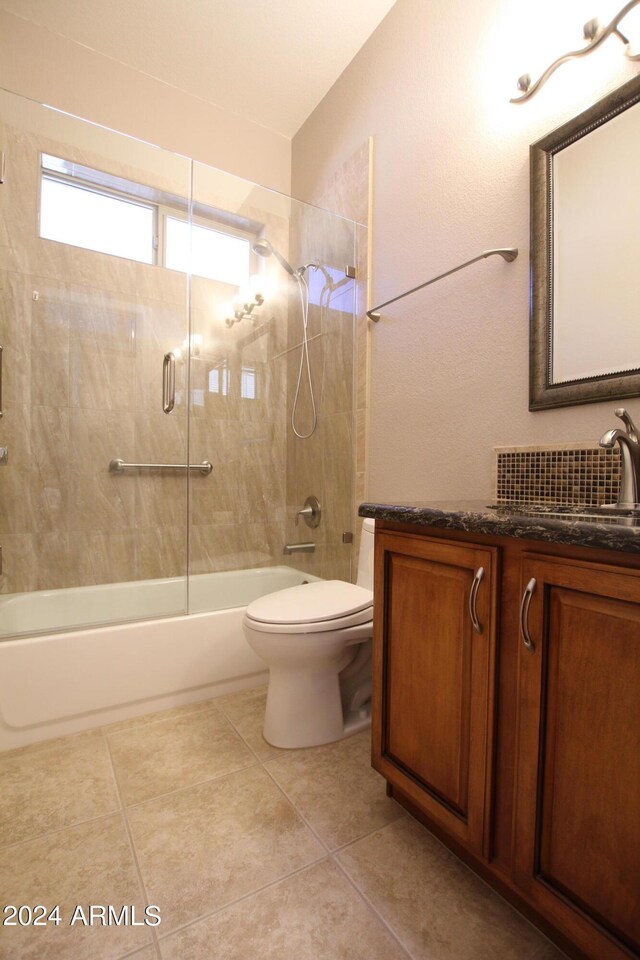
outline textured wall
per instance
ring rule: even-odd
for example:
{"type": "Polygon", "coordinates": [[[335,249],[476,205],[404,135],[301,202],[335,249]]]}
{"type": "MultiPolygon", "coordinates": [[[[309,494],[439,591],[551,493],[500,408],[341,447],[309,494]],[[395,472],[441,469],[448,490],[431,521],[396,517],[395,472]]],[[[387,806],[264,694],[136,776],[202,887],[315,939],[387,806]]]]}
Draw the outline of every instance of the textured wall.
{"type": "MultiPolygon", "coordinates": [[[[511,265],[494,257],[389,308],[372,333],[371,442],[368,497],[381,500],[481,496],[490,492],[492,446],[594,439],[614,421],[611,402],[530,414],[528,410],[528,364],[529,144],[636,73],[615,40],[588,60],[565,65],[531,102],[509,105],[516,77],[527,69],[544,68],[552,59],[579,44],[582,23],[594,14],[587,0],[560,5],[544,0],[530,8],[513,0],[449,3],[444,0],[400,0],[293,140],[293,194],[304,200],[372,134],[375,139],[373,227],[373,298],[378,303],[493,246],[518,245],[521,257],[511,265]]],[[[599,15],[604,18],[619,6],[605,4],[599,15]]],[[[640,401],[630,401],[631,413],[640,417],[640,401]]]]}

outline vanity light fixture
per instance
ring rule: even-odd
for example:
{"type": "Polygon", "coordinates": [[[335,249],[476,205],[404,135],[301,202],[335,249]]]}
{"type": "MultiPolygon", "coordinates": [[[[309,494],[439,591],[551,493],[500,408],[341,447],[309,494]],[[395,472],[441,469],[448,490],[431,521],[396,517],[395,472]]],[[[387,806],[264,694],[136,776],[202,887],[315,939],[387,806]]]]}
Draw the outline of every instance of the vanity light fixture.
{"type": "Polygon", "coordinates": [[[258,321],[258,317],[253,314],[254,309],[261,306],[264,302],[264,297],[259,293],[255,293],[253,301],[242,304],[235,307],[233,317],[227,317],[225,321],[226,327],[231,328],[236,323],[240,322],[244,319],[251,318],[254,324],[258,321]]]}
{"type": "Polygon", "coordinates": [[[606,27],[602,26],[596,17],[584,24],[583,31],[584,39],[588,41],[585,47],[565,54],[553,62],[534,83],[529,74],[524,74],[517,80],[517,87],[522,92],[521,96],[511,98],[510,103],[521,103],[533,96],[559,66],[568,60],[580,58],[596,50],[609,36],[616,35],[625,46],[625,56],[632,61],[640,61],[640,53],[632,54],[629,40],[619,28],[620,23],[632,9],[640,4],[640,0],[629,0],[606,27]]]}

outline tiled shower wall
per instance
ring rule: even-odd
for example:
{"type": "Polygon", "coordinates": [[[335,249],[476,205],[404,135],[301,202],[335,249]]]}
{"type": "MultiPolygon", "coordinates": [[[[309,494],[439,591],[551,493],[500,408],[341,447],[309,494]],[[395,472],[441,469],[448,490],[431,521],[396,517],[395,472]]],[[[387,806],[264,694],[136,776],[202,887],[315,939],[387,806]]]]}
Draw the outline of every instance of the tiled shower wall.
{"type": "MultiPolygon", "coordinates": [[[[38,238],[39,150],[187,197],[190,189],[188,160],[183,175],[151,179],[148,171],[129,164],[118,169],[98,154],[5,126],[2,145],[7,157],[7,181],[3,186],[0,225],[0,342],[4,347],[4,437],[9,449],[9,465],[0,469],[0,533],[4,563],[0,593],[181,575],[187,571],[187,485],[185,477],[164,472],[110,474],[107,465],[114,456],[133,462],[187,462],[186,368],[178,364],[178,401],[170,417],[161,412],[161,357],[181,345],[188,331],[187,283],[183,274],[38,238]]],[[[269,364],[286,337],[286,300],[273,296],[260,336],[247,346],[247,328],[225,329],[217,306],[236,290],[207,280],[193,280],[193,327],[203,335],[203,347],[191,370],[193,390],[199,393],[191,428],[192,462],[210,458],[215,468],[210,477],[192,477],[190,556],[192,572],[271,564],[281,552],[285,506],[284,377],[269,364]],[[247,349],[258,353],[264,372],[259,402],[247,403],[206,392],[211,360],[224,352],[230,366],[242,364],[247,349]]],[[[277,216],[267,226],[277,236],[277,216]]],[[[286,237],[287,222],[278,225],[286,237]]]]}
{"type": "MultiPolygon", "coordinates": [[[[327,232],[316,229],[314,207],[303,208],[292,232],[292,242],[302,261],[318,258],[342,271],[349,263],[356,267],[356,281],[337,289],[322,307],[312,303],[309,312],[309,337],[317,337],[308,345],[318,414],[318,430],[309,440],[298,440],[289,429],[287,443],[287,496],[301,507],[309,494],[317,496],[324,508],[321,526],[313,530],[288,518],[287,535],[293,541],[307,539],[317,542],[315,555],[300,555],[295,565],[325,578],[356,579],[360,527],[356,508],[364,496],[365,479],[368,359],[368,322],[365,314],[367,285],[370,143],[364,143],[313,196],[312,203],[356,222],[355,243],[346,235],[353,225],[335,218],[327,232]],[[352,545],[342,543],[342,534],[347,531],[355,533],[352,545]],[[353,259],[342,261],[343,251],[351,249],[353,259]],[[355,303],[355,329],[352,323],[355,303]]],[[[289,348],[301,341],[300,306],[292,293],[289,300],[289,348]]],[[[288,410],[291,410],[299,360],[299,350],[291,349],[288,361],[288,410]]],[[[310,424],[310,413],[306,390],[300,405],[300,425],[310,424]]]]}

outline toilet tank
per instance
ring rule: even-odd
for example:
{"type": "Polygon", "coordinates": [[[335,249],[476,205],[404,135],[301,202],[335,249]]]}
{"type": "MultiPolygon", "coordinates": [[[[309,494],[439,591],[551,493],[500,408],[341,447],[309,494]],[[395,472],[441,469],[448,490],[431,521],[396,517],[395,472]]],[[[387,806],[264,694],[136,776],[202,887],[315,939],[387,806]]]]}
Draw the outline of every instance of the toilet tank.
{"type": "Polygon", "coordinates": [[[363,521],[358,564],[358,570],[356,583],[357,585],[373,591],[374,540],[375,520],[366,517],[363,521]]]}

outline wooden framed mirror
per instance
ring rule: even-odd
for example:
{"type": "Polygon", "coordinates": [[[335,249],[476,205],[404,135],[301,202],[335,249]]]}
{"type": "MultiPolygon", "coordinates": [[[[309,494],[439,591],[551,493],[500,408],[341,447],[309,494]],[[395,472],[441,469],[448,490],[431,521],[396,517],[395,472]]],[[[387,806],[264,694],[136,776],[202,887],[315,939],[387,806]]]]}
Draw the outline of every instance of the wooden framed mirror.
{"type": "Polygon", "coordinates": [[[640,396],[640,77],[636,77],[572,120],[530,146],[531,227],[530,410],[640,396]]]}

